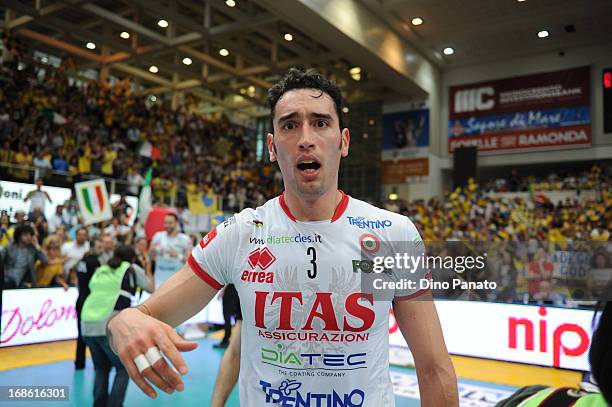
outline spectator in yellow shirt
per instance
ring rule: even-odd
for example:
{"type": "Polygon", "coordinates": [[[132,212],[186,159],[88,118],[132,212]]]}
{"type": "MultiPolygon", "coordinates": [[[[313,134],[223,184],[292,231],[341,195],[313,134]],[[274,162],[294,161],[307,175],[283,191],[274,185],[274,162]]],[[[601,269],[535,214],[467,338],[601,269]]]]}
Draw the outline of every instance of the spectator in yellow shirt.
{"type": "Polygon", "coordinates": [[[14,155],[14,163],[18,165],[23,169],[14,170],[14,176],[23,180],[30,178],[29,171],[29,167],[31,167],[33,162],[33,157],[27,145],[23,145],[20,151],[14,155]]]}
{"type": "Polygon", "coordinates": [[[9,244],[13,239],[13,235],[14,229],[10,227],[10,223],[9,216],[4,212],[0,218],[0,247],[3,247],[9,244]]]}
{"type": "Polygon", "coordinates": [[[89,174],[91,171],[91,157],[92,153],[91,148],[87,140],[81,143],[78,149],[78,166],[80,174],[89,174]]]}
{"type": "Polygon", "coordinates": [[[67,291],[69,287],[63,276],[64,268],[64,261],[60,254],[60,243],[58,238],[54,236],[49,236],[45,241],[43,245],[43,249],[49,259],[46,265],[39,264],[37,268],[37,287],[46,287],[54,285],[61,285],[67,291]]]}
{"type": "Polygon", "coordinates": [[[104,150],[102,162],[102,173],[104,176],[111,177],[113,173],[113,164],[117,156],[117,152],[111,148],[107,146],[104,150]]]}

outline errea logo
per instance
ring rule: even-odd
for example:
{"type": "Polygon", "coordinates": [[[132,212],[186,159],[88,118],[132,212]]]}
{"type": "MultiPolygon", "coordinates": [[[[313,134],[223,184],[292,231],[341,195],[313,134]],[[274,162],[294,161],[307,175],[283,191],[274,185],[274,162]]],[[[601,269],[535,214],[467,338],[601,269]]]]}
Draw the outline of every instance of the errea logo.
{"type": "Polygon", "coordinates": [[[250,252],[248,256],[248,263],[252,270],[244,270],[241,276],[241,280],[245,282],[258,283],[274,283],[274,273],[270,271],[264,271],[272,265],[276,259],[270,250],[266,247],[262,248],[258,248],[250,252]],[[255,270],[259,265],[260,271],[255,270]]]}
{"type": "Polygon", "coordinates": [[[266,246],[262,249],[258,248],[249,253],[248,258],[248,263],[251,268],[254,269],[258,266],[263,270],[265,270],[273,264],[276,259],[270,250],[266,246]]]}

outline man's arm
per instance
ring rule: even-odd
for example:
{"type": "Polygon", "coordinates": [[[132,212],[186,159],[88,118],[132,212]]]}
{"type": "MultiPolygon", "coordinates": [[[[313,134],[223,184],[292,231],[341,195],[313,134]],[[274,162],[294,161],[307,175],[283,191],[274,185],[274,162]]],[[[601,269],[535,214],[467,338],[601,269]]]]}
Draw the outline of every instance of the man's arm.
{"type": "Polygon", "coordinates": [[[187,374],[187,366],[179,352],[194,350],[198,343],[185,341],[172,328],[203,309],[215,295],[217,291],[197,276],[192,270],[190,266],[186,264],[160,287],[151,297],[137,308],[130,308],[123,311],[109,321],[107,331],[111,346],[119,356],[133,381],[151,398],[156,398],[156,393],[150,383],[171,395],[176,390],[181,391],[185,388],[182,379],[166,361],[166,357],[181,374],[187,374]],[[140,373],[134,361],[137,356],[147,354],[148,350],[156,347],[165,355],[140,373]]]}
{"type": "Polygon", "coordinates": [[[223,407],[226,403],[230,395],[238,380],[240,368],[241,338],[242,321],[238,320],[235,325],[234,332],[231,336],[229,346],[223,356],[219,369],[211,401],[211,407],[223,407]]]}
{"type": "Polygon", "coordinates": [[[459,406],[458,399],[457,381],[453,366],[445,344],[436,308],[430,293],[424,293],[416,300],[394,301],[394,314],[399,327],[414,357],[417,373],[421,401],[421,405],[425,407],[452,406],[459,406]]]}

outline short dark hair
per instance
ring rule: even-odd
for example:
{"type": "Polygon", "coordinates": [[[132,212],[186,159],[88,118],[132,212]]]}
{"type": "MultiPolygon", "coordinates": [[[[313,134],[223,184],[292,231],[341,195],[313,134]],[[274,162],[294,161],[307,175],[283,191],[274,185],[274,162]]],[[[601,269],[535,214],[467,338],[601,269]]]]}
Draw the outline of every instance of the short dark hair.
{"type": "Polygon", "coordinates": [[[179,222],[179,219],[177,214],[173,212],[169,212],[164,215],[164,217],[170,216],[175,218],[174,219],[178,222],[179,222]]]}
{"type": "Polygon", "coordinates": [[[271,111],[270,115],[271,132],[273,132],[273,124],[275,112],[275,107],[280,98],[288,91],[299,89],[316,89],[329,95],[333,101],[339,121],[340,131],[344,127],[343,123],[342,108],[342,95],[340,89],[335,82],[329,80],[324,77],[314,69],[309,69],[304,71],[292,67],[282,79],[268,90],[267,100],[267,104],[271,111]]]}
{"type": "Polygon", "coordinates": [[[118,268],[122,262],[126,261],[132,263],[136,255],[135,250],[130,246],[125,245],[121,244],[114,251],[112,258],[108,262],[109,266],[114,269],[118,268]]]}
{"type": "Polygon", "coordinates": [[[34,229],[28,224],[24,224],[26,225],[20,225],[15,228],[14,233],[13,239],[15,243],[19,243],[22,235],[27,234],[34,235],[34,229]]]}

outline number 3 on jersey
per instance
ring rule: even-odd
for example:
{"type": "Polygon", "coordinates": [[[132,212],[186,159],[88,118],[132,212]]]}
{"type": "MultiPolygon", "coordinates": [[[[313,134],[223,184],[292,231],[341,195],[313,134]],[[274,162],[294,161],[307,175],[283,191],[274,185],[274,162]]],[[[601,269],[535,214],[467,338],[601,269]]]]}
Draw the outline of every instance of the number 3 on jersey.
{"type": "Polygon", "coordinates": [[[312,279],[316,278],[317,272],[316,255],[316,251],[314,247],[308,247],[307,251],[307,255],[311,256],[311,258],[310,262],[312,266],[312,270],[310,269],[307,271],[308,275],[308,277],[312,279]]]}

